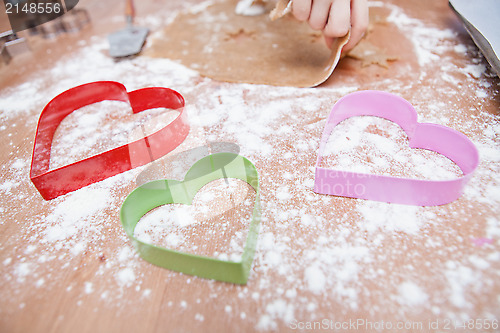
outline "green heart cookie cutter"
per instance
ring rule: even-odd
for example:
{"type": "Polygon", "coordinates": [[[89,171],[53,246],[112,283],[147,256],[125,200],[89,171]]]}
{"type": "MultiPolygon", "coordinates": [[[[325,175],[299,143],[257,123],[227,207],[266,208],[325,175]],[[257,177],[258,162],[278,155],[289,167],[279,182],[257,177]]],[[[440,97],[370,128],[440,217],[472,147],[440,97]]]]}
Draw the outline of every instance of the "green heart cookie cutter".
{"type": "Polygon", "coordinates": [[[217,153],[205,157],[196,162],[188,171],[183,181],[171,180],[158,180],[147,183],[137,188],[128,195],[121,207],[120,218],[125,231],[132,241],[140,256],[147,261],[155,265],[172,270],[195,276],[238,284],[246,284],[253,260],[259,231],[261,216],[258,173],[256,167],[247,159],[239,155],[231,153],[217,153]],[[243,253],[240,262],[220,260],[215,258],[185,253],[146,243],[134,237],[134,231],[137,224],[144,215],[155,208],[163,205],[177,203],[191,205],[195,195],[202,187],[212,181],[224,178],[235,178],[246,182],[256,190],[255,204],[243,253]]]}

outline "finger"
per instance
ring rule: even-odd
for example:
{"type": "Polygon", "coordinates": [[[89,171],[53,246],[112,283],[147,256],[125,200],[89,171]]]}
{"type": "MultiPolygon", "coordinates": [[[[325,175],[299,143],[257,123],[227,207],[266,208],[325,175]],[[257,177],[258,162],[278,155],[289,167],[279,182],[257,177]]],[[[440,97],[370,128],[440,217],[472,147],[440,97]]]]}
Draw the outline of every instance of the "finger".
{"type": "Polygon", "coordinates": [[[331,49],[334,41],[336,40],[336,38],[324,36],[325,44],[326,42],[327,47],[331,49]]]}
{"type": "Polygon", "coordinates": [[[336,38],[345,36],[349,31],[351,24],[351,1],[347,0],[334,0],[330,8],[328,21],[323,32],[325,37],[336,38]]]}
{"type": "Polygon", "coordinates": [[[296,19],[300,21],[305,21],[309,19],[311,10],[312,2],[312,0],[294,0],[292,3],[292,12],[296,19]]]}
{"type": "Polygon", "coordinates": [[[313,0],[313,3],[309,20],[309,24],[312,29],[317,30],[323,30],[327,23],[329,15],[331,4],[331,0],[313,0]]]}
{"type": "Polygon", "coordinates": [[[369,23],[369,11],[367,3],[367,0],[352,0],[351,7],[351,35],[349,41],[344,48],[343,51],[347,51],[351,49],[361,40],[365,33],[369,23]]]}

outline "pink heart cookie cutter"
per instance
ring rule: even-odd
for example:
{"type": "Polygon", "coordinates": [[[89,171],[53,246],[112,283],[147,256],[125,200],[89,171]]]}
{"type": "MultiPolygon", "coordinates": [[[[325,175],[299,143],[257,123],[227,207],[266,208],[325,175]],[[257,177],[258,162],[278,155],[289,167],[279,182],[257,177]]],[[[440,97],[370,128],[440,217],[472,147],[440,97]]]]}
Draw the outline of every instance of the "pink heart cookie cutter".
{"type": "Polygon", "coordinates": [[[417,122],[417,113],[412,105],[404,99],[390,93],[379,91],[360,91],[344,96],[334,106],[328,118],[322,136],[316,166],[314,192],[324,194],[393,203],[423,206],[431,206],[447,204],[459,198],[463,191],[464,187],[471,178],[479,163],[479,154],[474,144],[463,134],[450,128],[437,124],[417,122]],[[342,121],[355,116],[374,116],[383,118],[398,124],[405,132],[409,140],[409,148],[419,148],[434,151],[450,159],[461,169],[463,175],[451,180],[424,180],[354,172],[338,170],[320,167],[324,150],[333,129],[342,121]]]}
{"type": "Polygon", "coordinates": [[[182,95],[171,89],[160,87],[145,88],[128,92],[123,84],[111,81],[100,81],[86,84],[72,88],[58,95],[46,105],[40,116],[34,145],[30,175],[30,179],[45,200],[49,200],[129,170],[156,160],[174,149],[183,142],[189,132],[189,128],[183,108],[185,103],[182,95]],[[172,122],[155,132],[142,138],[107,151],[73,163],[51,170],[49,167],[52,141],[57,128],[64,118],[75,110],[105,100],[123,101],[130,104],[133,114],[149,109],[162,108],[174,109],[180,113],[172,122]]]}

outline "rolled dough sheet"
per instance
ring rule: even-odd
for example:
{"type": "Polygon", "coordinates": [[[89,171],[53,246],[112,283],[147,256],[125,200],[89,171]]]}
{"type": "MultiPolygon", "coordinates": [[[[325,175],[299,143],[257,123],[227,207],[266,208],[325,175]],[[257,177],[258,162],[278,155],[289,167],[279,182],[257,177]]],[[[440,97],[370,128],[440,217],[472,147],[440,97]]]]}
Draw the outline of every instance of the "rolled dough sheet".
{"type": "Polygon", "coordinates": [[[272,22],[267,15],[251,16],[243,16],[235,14],[235,6],[237,2],[229,0],[211,5],[200,11],[180,13],[164,30],[162,34],[153,39],[152,44],[144,53],[149,56],[170,58],[198,71],[202,75],[218,80],[232,82],[263,84],[282,86],[309,87],[317,86],[329,78],[339,60],[342,47],[348,42],[348,36],[338,39],[331,50],[327,48],[321,34],[310,29],[307,24],[298,22],[289,15],[272,22]]]}

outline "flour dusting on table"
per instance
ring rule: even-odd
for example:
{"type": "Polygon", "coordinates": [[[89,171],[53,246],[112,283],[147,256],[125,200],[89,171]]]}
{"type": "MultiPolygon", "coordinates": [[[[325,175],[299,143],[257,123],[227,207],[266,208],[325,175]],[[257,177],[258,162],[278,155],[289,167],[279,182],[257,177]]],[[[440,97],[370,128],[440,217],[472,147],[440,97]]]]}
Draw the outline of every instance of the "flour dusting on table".
{"type": "MultiPolygon", "coordinates": [[[[3,316],[30,306],[28,288],[59,288],[69,271],[81,278],[64,285],[67,292],[77,294],[77,307],[97,296],[100,306],[119,309],[122,304],[145,304],[155,297],[155,287],[146,283],[153,268],[138,257],[119,222],[119,208],[126,195],[135,188],[138,175],[149,166],[140,167],[47,202],[42,200],[28,179],[32,138],[13,141],[17,126],[35,131],[36,120],[43,106],[59,93],[74,86],[96,80],[115,80],[124,83],[128,90],[159,85],[175,89],[186,97],[186,110],[192,126],[189,139],[175,151],[189,150],[210,141],[236,142],[244,156],[255,162],[261,182],[262,222],[254,263],[247,286],[231,286],[162,269],[160,286],[180,281],[195,291],[175,300],[167,291],[163,296],[169,309],[180,314],[187,308],[193,309],[193,321],[208,322],[211,307],[218,306],[228,318],[251,323],[256,330],[287,329],[292,321],[331,319],[342,320],[349,316],[404,320],[415,313],[464,320],[470,317],[498,318],[500,307],[473,310],[472,304],[482,297],[497,297],[484,291],[498,284],[500,221],[500,182],[499,117],[481,110],[481,103],[492,96],[491,72],[471,45],[457,44],[455,32],[436,28],[405,14],[399,7],[374,1],[372,6],[386,6],[391,12],[387,21],[408,34],[414,45],[420,69],[419,93],[406,96],[416,107],[420,120],[449,126],[468,135],[480,150],[481,164],[461,199],[448,205],[435,207],[413,207],[314,194],[314,164],[325,119],[336,100],[360,87],[355,80],[315,89],[286,88],[216,82],[199,77],[197,73],[168,60],[140,57],[115,63],[104,54],[106,40],[97,38],[74,54],[80,61],[60,61],[50,70],[33,76],[28,83],[0,91],[0,121],[17,125],[0,127],[0,136],[12,154],[23,151],[22,155],[3,161],[1,174],[10,174],[1,185],[0,228],[11,235],[9,241],[24,245],[0,244],[2,274],[9,289],[4,296],[12,308],[0,310],[3,316]],[[460,69],[450,62],[439,63],[449,52],[464,53],[472,55],[466,66],[460,69]],[[461,111],[453,102],[463,98],[473,98],[478,109],[461,111]],[[470,110],[471,120],[463,123],[458,114],[470,110]],[[473,96],[462,97],[463,87],[476,92],[473,96]],[[444,80],[450,84],[441,88],[433,83],[444,80]],[[5,225],[5,220],[16,221],[15,225],[5,225]],[[86,268],[95,275],[82,274],[86,268]],[[433,64],[440,63],[440,73],[433,64]]],[[[252,208],[251,192],[242,182],[221,180],[197,195],[198,206],[163,206],[144,217],[135,233],[140,239],[179,249],[202,252],[224,260],[238,259],[246,236],[245,219],[212,219],[210,202],[220,195],[229,209],[239,203],[252,208]],[[216,229],[227,232],[217,248],[210,247],[216,229]],[[198,230],[193,240],[191,230],[198,230]]],[[[330,167],[427,179],[453,179],[461,174],[456,165],[435,153],[408,149],[404,133],[395,124],[372,117],[347,120],[336,129],[329,141],[325,163],[330,167]]],[[[143,118],[128,117],[128,106],[118,102],[103,102],[63,121],[53,149],[52,167],[59,166],[128,141],[144,123],[159,126],[173,120],[165,109],[146,111],[143,118]],[[110,116],[121,123],[109,125],[110,116]]],[[[393,80],[364,82],[363,88],[400,92],[404,72],[395,72],[393,80]]]]}

